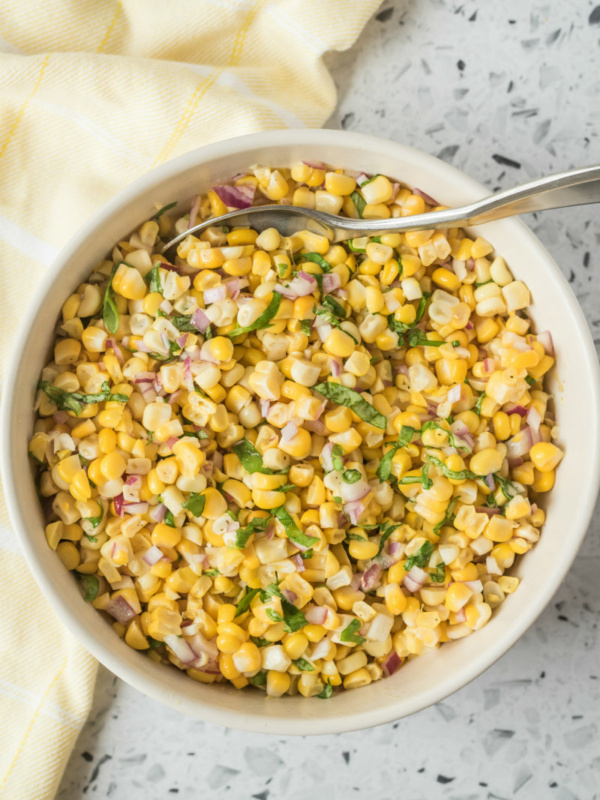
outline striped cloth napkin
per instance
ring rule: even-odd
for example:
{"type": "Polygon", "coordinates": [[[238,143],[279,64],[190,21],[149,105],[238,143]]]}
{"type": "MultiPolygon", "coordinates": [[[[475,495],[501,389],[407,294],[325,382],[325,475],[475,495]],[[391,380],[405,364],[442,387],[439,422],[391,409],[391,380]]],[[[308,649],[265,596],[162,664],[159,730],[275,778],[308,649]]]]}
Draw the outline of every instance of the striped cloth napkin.
{"type": "MultiPolygon", "coordinates": [[[[0,21],[0,263],[3,281],[0,303],[0,363],[3,374],[19,320],[31,293],[63,243],[114,193],[148,170],[181,153],[210,142],[262,129],[321,126],[335,106],[335,87],[321,59],[326,50],[347,50],[354,42],[381,0],[179,0],[178,4],[162,0],[3,0],[0,21]]],[[[71,749],[89,712],[97,665],[58,621],[37,588],[21,556],[3,503],[0,499],[0,799],[7,800],[43,800],[54,796],[71,749]]]]}

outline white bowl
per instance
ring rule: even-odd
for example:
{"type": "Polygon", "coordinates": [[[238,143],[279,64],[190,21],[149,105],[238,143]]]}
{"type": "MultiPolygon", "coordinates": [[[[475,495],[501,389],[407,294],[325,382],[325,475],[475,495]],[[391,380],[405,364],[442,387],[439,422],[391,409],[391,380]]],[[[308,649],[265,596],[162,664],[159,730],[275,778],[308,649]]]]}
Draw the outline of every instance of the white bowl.
{"type": "Polygon", "coordinates": [[[30,567],[44,595],[71,632],[106,667],[137,689],[175,708],[209,722],[253,731],[280,734],[326,734],[358,729],[392,721],[425,708],[464,686],[501,657],[521,636],[550,601],[574,559],[587,529],[600,481],[600,385],[598,363],[585,319],[569,286],[554,261],[523,223],[514,219],[486,224],[480,231],[506,260],[516,277],[524,280],[533,292],[532,314],[538,331],[552,330],[557,355],[559,380],[552,379],[561,444],[567,449],[547,504],[548,519],[537,546],[519,561],[515,573],[523,580],[518,590],[497,610],[486,627],[466,639],[442,646],[439,650],[405,664],[397,674],[358,691],[344,692],[325,701],[298,696],[268,701],[261,692],[198,684],[176,669],[158,665],[120,640],[95,609],[83,601],[76,580],[69,578],[57,556],[47,545],[27,452],[33,421],[32,407],[37,381],[50,349],[54,326],[64,300],[116,243],[155,212],[155,203],[190,199],[197,192],[256,163],[285,166],[301,160],[321,160],[339,167],[389,175],[411,186],[417,186],[447,205],[466,204],[487,194],[486,189],[443,161],[411,148],[372,137],[331,130],[285,130],[235,138],[190,152],[144,175],[108,203],[64,248],[39,288],[24,318],[6,382],[1,434],[3,481],[11,516],[30,567]]]}

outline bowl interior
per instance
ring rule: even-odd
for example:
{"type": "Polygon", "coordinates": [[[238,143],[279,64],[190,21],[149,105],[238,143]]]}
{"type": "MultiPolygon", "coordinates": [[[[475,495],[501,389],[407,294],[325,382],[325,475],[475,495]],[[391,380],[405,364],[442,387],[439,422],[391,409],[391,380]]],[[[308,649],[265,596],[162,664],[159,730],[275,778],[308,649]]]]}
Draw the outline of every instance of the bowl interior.
{"type": "Polygon", "coordinates": [[[518,279],[525,280],[533,295],[532,313],[537,331],[552,330],[560,376],[550,378],[562,446],[567,447],[556,484],[545,505],[548,517],[540,542],[512,570],[524,583],[494,614],[488,626],[475,634],[406,664],[396,675],[355,692],[344,692],[324,703],[299,697],[268,701],[261,692],[239,692],[231,687],[199,685],[175,669],[164,668],[126,646],[93,608],[83,602],[75,579],[65,580],[64,568],[45,542],[42,519],[28,464],[27,447],[33,421],[31,409],[37,380],[47,355],[50,337],[64,300],[117,241],[154,213],[156,205],[187,198],[256,163],[288,166],[299,160],[322,160],[337,167],[387,174],[410,186],[417,186],[447,205],[463,205],[487,194],[484,188],[445,163],[411,148],[361,135],[334,131],[281,131],[229,140],[189,153],[144,176],[109,203],[66,247],[38,292],[24,322],[9,375],[3,415],[3,474],[11,514],[29,563],[46,596],[74,635],[109,669],[144,692],[183,711],[211,722],[262,732],[294,734],[338,732],[386,722],[424,708],[464,685],[500,657],[522,634],[550,600],[576,554],[591,515],[599,478],[599,418],[583,411],[600,405],[597,361],[585,319],[564,277],[540,243],[522,223],[513,219],[487,224],[478,231],[496,247],[518,279]],[[581,481],[581,464],[586,463],[586,484],[581,481]]]}

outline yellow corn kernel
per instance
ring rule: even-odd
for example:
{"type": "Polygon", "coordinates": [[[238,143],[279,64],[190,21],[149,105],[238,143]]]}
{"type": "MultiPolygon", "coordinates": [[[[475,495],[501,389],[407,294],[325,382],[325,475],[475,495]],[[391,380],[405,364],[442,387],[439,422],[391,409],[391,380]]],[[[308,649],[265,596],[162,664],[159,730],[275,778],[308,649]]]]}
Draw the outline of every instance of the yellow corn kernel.
{"type": "Polygon", "coordinates": [[[375,557],[379,550],[379,543],[367,541],[351,540],[348,546],[348,551],[351,557],[360,560],[367,560],[375,557]]]}
{"type": "MultiPolygon", "coordinates": [[[[399,585],[398,582],[389,582],[385,588],[385,604],[389,612],[396,616],[404,612],[407,607],[407,599],[399,585]]],[[[391,580],[389,574],[388,572],[388,580],[391,580]]],[[[404,570],[402,564],[402,571],[406,574],[404,570]]],[[[398,563],[393,566],[400,566],[398,563]]]]}
{"type": "Polygon", "coordinates": [[[301,657],[307,649],[309,641],[306,635],[301,631],[287,635],[283,641],[283,648],[290,659],[295,660],[301,657]]]}
{"type": "Polygon", "coordinates": [[[531,486],[534,491],[542,493],[549,491],[553,488],[555,481],[555,471],[553,470],[542,472],[536,469],[534,471],[534,480],[531,486]]]}
{"type": "Polygon", "coordinates": [[[450,611],[457,612],[464,607],[472,595],[471,591],[468,587],[461,583],[453,583],[448,588],[444,605],[450,611]]]}
{"type": "Polygon", "coordinates": [[[364,667],[359,669],[358,669],[346,676],[343,681],[343,685],[345,689],[354,689],[363,687],[371,683],[372,679],[368,670],[364,667]]]}
{"type": "Polygon", "coordinates": [[[437,286],[449,292],[455,292],[460,288],[461,282],[457,275],[453,272],[440,266],[439,268],[435,269],[432,275],[432,280],[437,286]]]}
{"type": "Polygon", "coordinates": [[[126,467],[126,463],[124,458],[116,452],[111,452],[103,457],[100,464],[100,470],[106,481],[114,480],[121,477],[125,471],[126,467]]]}
{"type": "Polygon", "coordinates": [[[271,697],[280,697],[286,693],[289,689],[291,684],[291,679],[288,673],[269,670],[267,673],[267,682],[266,687],[267,695],[271,697]]]}
{"type": "Polygon", "coordinates": [[[553,471],[559,463],[564,454],[560,449],[550,442],[540,442],[532,446],[529,456],[537,470],[543,473],[553,471]]]}
{"type": "Polygon", "coordinates": [[[509,594],[514,592],[518,587],[519,583],[519,579],[515,577],[509,576],[500,576],[497,580],[498,584],[504,593],[509,594]]]}

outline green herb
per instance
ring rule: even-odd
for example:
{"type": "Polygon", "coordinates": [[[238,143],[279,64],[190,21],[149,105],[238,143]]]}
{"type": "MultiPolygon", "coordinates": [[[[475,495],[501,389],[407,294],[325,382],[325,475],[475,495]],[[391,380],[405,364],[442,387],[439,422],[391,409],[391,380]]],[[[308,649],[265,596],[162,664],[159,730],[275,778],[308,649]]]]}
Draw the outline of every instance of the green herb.
{"type": "Polygon", "coordinates": [[[340,444],[334,444],[331,455],[333,468],[339,472],[343,470],[343,461],[344,451],[340,444]]]}
{"type": "Polygon", "coordinates": [[[366,249],[358,248],[353,245],[352,240],[348,240],[344,243],[348,246],[347,247],[352,251],[350,252],[362,254],[366,253],[366,249]]]}
{"type": "Polygon", "coordinates": [[[348,541],[367,541],[367,539],[363,536],[361,536],[357,534],[347,533],[345,539],[348,541]]]}
{"type": "Polygon", "coordinates": [[[427,462],[436,466],[442,473],[445,477],[456,480],[464,480],[468,479],[477,480],[482,477],[469,470],[455,471],[450,469],[439,459],[433,456],[427,455],[427,462]]]}
{"type": "Polygon", "coordinates": [[[182,507],[190,511],[191,514],[195,517],[200,517],[204,511],[206,500],[206,495],[201,493],[196,493],[192,492],[187,500],[182,503],[182,507]]]}
{"type": "Polygon", "coordinates": [[[312,547],[300,554],[302,559],[305,560],[311,560],[314,554],[313,548],[312,547]]]}
{"type": "Polygon", "coordinates": [[[433,552],[434,548],[434,544],[427,539],[416,553],[412,555],[405,561],[404,568],[406,571],[410,571],[414,566],[422,568],[426,566],[433,552]]]}
{"type": "Polygon", "coordinates": [[[198,333],[197,329],[193,325],[191,322],[191,317],[182,315],[180,316],[176,316],[170,319],[170,321],[179,331],[184,332],[189,332],[198,333]]]}
{"type": "Polygon", "coordinates": [[[278,312],[282,297],[282,295],[276,292],[273,292],[271,300],[267,308],[251,325],[244,327],[238,327],[227,334],[229,337],[234,338],[253,331],[273,327],[269,323],[278,312]]]}
{"type": "Polygon", "coordinates": [[[308,623],[303,613],[283,596],[279,588],[276,584],[270,584],[267,589],[261,592],[261,602],[268,602],[271,596],[280,598],[283,614],[283,619],[277,614],[270,609],[267,609],[266,613],[272,620],[278,622],[284,620],[284,631],[291,633],[298,631],[308,623]],[[280,619],[274,619],[275,616],[280,619]],[[273,616],[268,612],[272,612],[273,616]]]}
{"type": "Polygon", "coordinates": [[[331,311],[334,314],[341,319],[346,319],[346,313],[342,305],[330,295],[327,295],[323,301],[323,305],[327,306],[331,311]]]}
{"type": "Polygon", "coordinates": [[[341,632],[340,637],[341,641],[344,642],[353,643],[359,645],[365,641],[365,638],[357,634],[362,626],[361,620],[357,619],[353,619],[345,629],[341,632]]]}
{"type": "Polygon", "coordinates": [[[391,467],[393,459],[398,449],[408,446],[411,442],[415,429],[409,426],[403,425],[397,440],[385,454],[381,460],[376,472],[380,481],[387,481],[391,474],[391,467]]]}
{"type": "Polygon", "coordinates": [[[430,574],[430,579],[432,583],[444,583],[446,575],[445,569],[445,565],[442,561],[441,563],[437,565],[434,572],[430,574]]]}
{"type": "Polygon", "coordinates": [[[199,440],[206,440],[210,438],[206,430],[192,431],[184,430],[183,437],[191,437],[195,438],[199,440]]]}
{"type": "Polygon", "coordinates": [[[397,484],[404,485],[409,485],[418,483],[422,483],[422,476],[407,476],[399,479],[397,484]]]}
{"type": "Polygon", "coordinates": [[[175,356],[182,352],[182,348],[176,341],[168,340],[169,347],[169,351],[168,355],[164,355],[159,353],[150,352],[149,356],[154,359],[165,363],[173,361],[175,356]]]}
{"type": "Polygon", "coordinates": [[[239,616],[246,612],[249,609],[251,602],[254,598],[261,590],[257,588],[258,589],[247,589],[246,594],[242,598],[237,605],[236,610],[235,617],[239,616]]]}
{"type": "Polygon", "coordinates": [[[147,637],[150,649],[156,649],[162,646],[163,646],[164,643],[149,636],[147,637]]]}
{"type": "Polygon", "coordinates": [[[494,473],[494,477],[497,481],[504,496],[507,500],[511,500],[515,496],[518,494],[518,490],[513,482],[501,476],[497,473],[494,473]]]}
{"type": "Polygon", "coordinates": [[[379,172],[378,174],[375,174],[374,176],[367,180],[362,182],[360,185],[361,188],[368,184],[372,182],[378,177],[380,176],[379,172]]]}
{"type": "Polygon", "coordinates": [[[221,574],[219,570],[217,569],[211,569],[210,570],[206,570],[203,574],[208,576],[211,577],[215,577],[221,574]]]}
{"type": "Polygon", "coordinates": [[[269,608],[266,609],[266,614],[269,619],[274,622],[282,622],[283,620],[283,616],[273,610],[269,608]]]}
{"type": "Polygon", "coordinates": [[[120,264],[126,262],[120,262],[114,265],[110,274],[103,301],[103,318],[106,328],[110,333],[115,334],[119,326],[119,313],[112,284],[113,277],[120,264]]]}
{"type": "Polygon", "coordinates": [[[434,420],[427,420],[422,426],[421,432],[429,430],[439,429],[440,430],[447,434],[450,446],[470,452],[469,447],[464,444],[457,443],[454,434],[446,429],[434,420]]]}
{"type": "Polygon", "coordinates": [[[175,523],[173,513],[169,510],[167,510],[165,514],[164,520],[165,524],[169,526],[174,528],[175,527],[175,523]]]}
{"type": "Polygon", "coordinates": [[[478,398],[475,404],[474,409],[475,413],[479,415],[481,415],[481,411],[482,403],[485,397],[486,397],[486,393],[484,391],[478,398]]]}
{"type": "Polygon", "coordinates": [[[84,533],[85,536],[88,541],[95,544],[98,540],[96,536],[90,535],[86,533],[84,533]]]}
{"type": "Polygon", "coordinates": [[[381,237],[379,236],[373,236],[375,237],[371,237],[371,241],[375,243],[381,243],[381,237]]]}
{"type": "Polygon", "coordinates": [[[267,685],[267,675],[266,671],[261,671],[257,673],[257,674],[250,678],[250,682],[255,686],[259,687],[267,685]]]}
{"type": "Polygon", "coordinates": [[[385,430],[387,426],[387,420],[385,416],[378,411],[369,403],[363,399],[359,393],[340,384],[328,382],[318,384],[312,388],[321,394],[327,399],[340,405],[348,407],[364,421],[380,429],[385,430]]]}
{"type": "MultiPolygon", "coordinates": [[[[428,340],[426,332],[413,328],[406,334],[406,341],[410,347],[424,346],[433,347],[439,347],[448,343],[441,340],[428,340]]],[[[454,347],[458,347],[460,343],[457,339],[451,343],[454,347]]]]}
{"type": "Polygon", "coordinates": [[[260,531],[264,531],[268,525],[270,520],[267,518],[258,517],[251,520],[247,526],[240,528],[236,531],[236,537],[235,546],[240,549],[243,549],[246,545],[249,539],[252,534],[260,531]]]}
{"type": "Polygon", "coordinates": [[[418,323],[421,321],[424,315],[427,301],[432,295],[432,292],[424,292],[419,302],[417,310],[415,322],[418,323]]]}
{"type": "Polygon", "coordinates": [[[260,648],[268,646],[272,644],[272,642],[266,639],[252,636],[250,638],[253,643],[258,647],[260,648]]]}
{"type": "MultiPolygon", "coordinates": [[[[95,517],[83,518],[87,521],[91,523],[93,529],[97,528],[100,524],[103,518],[104,510],[103,506],[99,502],[100,508],[100,514],[95,517]]],[[[87,538],[92,538],[91,536],[87,538]]]]}
{"type": "Polygon", "coordinates": [[[386,523],[380,527],[381,537],[379,543],[379,550],[377,555],[380,555],[382,552],[385,544],[387,540],[393,532],[395,530],[400,527],[400,523],[386,523]]]}
{"type": "Polygon", "coordinates": [[[307,535],[299,529],[286,509],[284,505],[273,511],[273,515],[280,521],[284,528],[287,538],[295,544],[305,548],[315,544],[315,538],[307,535]]]}
{"type": "Polygon", "coordinates": [[[324,259],[321,255],[315,252],[307,253],[301,255],[302,260],[309,261],[318,264],[325,273],[331,272],[332,268],[331,264],[324,259]]]}
{"type": "Polygon", "coordinates": [[[316,696],[320,699],[327,699],[332,696],[333,688],[329,680],[326,679],[325,685],[323,690],[316,696]]]}
{"type": "Polygon", "coordinates": [[[158,293],[162,294],[162,288],[160,278],[159,270],[160,262],[157,262],[144,278],[148,287],[148,291],[151,293],[158,293]]]}
{"type": "Polygon", "coordinates": [[[153,441],[154,432],[152,431],[148,431],[147,434],[147,441],[150,443],[154,442],[153,441]]]}
{"type": "Polygon", "coordinates": [[[305,335],[310,336],[312,328],[312,320],[310,319],[305,319],[307,320],[302,320],[300,324],[301,330],[305,335]]]}
{"type": "Polygon", "coordinates": [[[363,213],[367,203],[359,192],[356,189],[350,196],[356,208],[358,214],[360,218],[363,218],[363,213]]]}
{"type": "MultiPolygon", "coordinates": [[[[355,343],[358,344],[358,342],[356,338],[342,327],[341,322],[332,312],[325,308],[317,308],[314,312],[332,326],[342,330],[345,333],[352,338],[355,343]]],[[[327,296],[323,302],[327,300],[329,296],[327,296]]]]}
{"type": "Polygon", "coordinates": [[[156,313],[156,316],[159,317],[166,318],[167,316],[164,311],[163,311],[159,308],[156,313]]]}
{"type": "Polygon", "coordinates": [[[310,672],[314,671],[314,666],[310,662],[303,658],[300,658],[293,660],[294,665],[301,671],[306,672],[310,672]]]}
{"type": "Polygon", "coordinates": [[[454,508],[459,498],[455,496],[448,506],[446,510],[444,519],[438,523],[434,526],[433,531],[436,535],[440,535],[442,528],[446,526],[451,526],[455,519],[454,508]]]}
{"type": "MultiPolygon", "coordinates": [[[[204,333],[205,340],[209,340],[213,338],[212,326],[209,326],[204,333]]],[[[227,334],[230,335],[232,334],[227,334]]]]}
{"type": "Polygon", "coordinates": [[[118,393],[111,393],[108,381],[102,382],[101,393],[85,394],[77,392],[69,392],[54,386],[47,381],[40,381],[38,386],[59,409],[71,411],[78,416],[82,412],[85,405],[92,404],[104,401],[109,401],[126,403],[129,399],[126,395],[118,393]]]}
{"type": "Polygon", "coordinates": [[[278,492],[288,492],[294,489],[299,488],[294,484],[288,483],[274,489],[273,491],[278,492]]]}
{"type": "Polygon", "coordinates": [[[250,441],[245,439],[237,444],[233,445],[233,449],[245,470],[251,474],[258,472],[264,474],[273,474],[271,469],[264,467],[261,455],[250,441]]]}
{"type": "Polygon", "coordinates": [[[494,282],[493,279],[490,278],[489,280],[479,283],[475,283],[475,287],[478,288],[494,282]]]}
{"type": "Polygon", "coordinates": [[[362,474],[357,470],[353,469],[351,470],[347,470],[342,473],[342,479],[345,483],[350,484],[354,484],[362,478],[362,474]]]}
{"type": "Polygon", "coordinates": [[[288,267],[285,263],[279,263],[277,264],[277,268],[278,276],[282,279],[286,272],[288,267]]]}
{"type": "Polygon", "coordinates": [[[343,501],[341,497],[337,496],[333,496],[333,500],[336,504],[343,505],[343,501]]]}
{"type": "Polygon", "coordinates": [[[97,577],[93,575],[84,575],[81,579],[81,584],[84,594],[84,600],[91,603],[97,598],[99,590],[99,581],[97,577]]]}
{"type": "Polygon", "coordinates": [[[370,359],[370,365],[374,365],[378,363],[380,361],[380,357],[376,356],[370,359]]]}
{"type": "Polygon", "coordinates": [[[164,206],[153,215],[150,219],[156,220],[160,218],[164,213],[173,208],[177,205],[177,200],[164,206]]]}
{"type": "Polygon", "coordinates": [[[536,379],[529,375],[528,374],[525,378],[525,381],[531,386],[535,384],[537,382],[536,379]]]}

